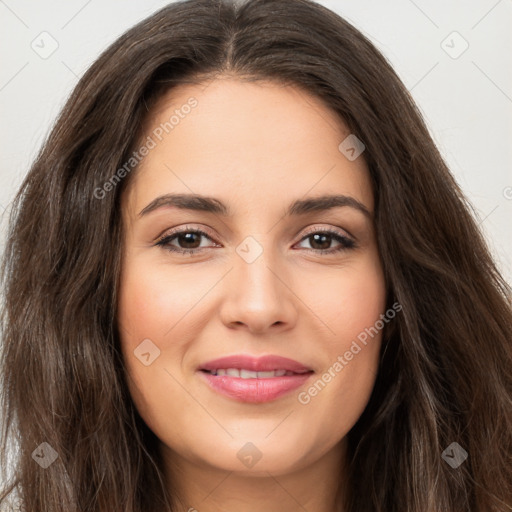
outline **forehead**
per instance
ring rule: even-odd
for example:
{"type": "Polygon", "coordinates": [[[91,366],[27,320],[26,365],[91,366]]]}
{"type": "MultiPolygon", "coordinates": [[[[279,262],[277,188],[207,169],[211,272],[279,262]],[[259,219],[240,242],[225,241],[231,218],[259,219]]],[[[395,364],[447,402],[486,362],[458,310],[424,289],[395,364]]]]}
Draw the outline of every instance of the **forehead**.
{"type": "Polygon", "coordinates": [[[168,91],[155,105],[145,124],[143,141],[150,137],[155,145],[142,160],[135,173],[129,195],[133,206],[144,208],[146,202],[161,194],[174,192],[195,193],[225,198],[225,202],[247,208],[263,207],[271,202],[290,203],[291,199],[310,194],[341,193],[356,196],[370,211],[374,208],[368,170],[363,156],[351,161],[340,151],[339,145],[350,133],[339,116],[320,99],[309,94],[299,87],[270,82],[250,82],[232,78],[222,78],[199,84],[182,84],[168,91]]]}

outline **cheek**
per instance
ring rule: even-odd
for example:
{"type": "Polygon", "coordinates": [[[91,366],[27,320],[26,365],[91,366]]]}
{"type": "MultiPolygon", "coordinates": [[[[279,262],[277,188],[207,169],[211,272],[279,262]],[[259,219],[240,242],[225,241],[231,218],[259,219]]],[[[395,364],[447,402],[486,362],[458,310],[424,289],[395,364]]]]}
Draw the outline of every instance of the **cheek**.
{"type": "Polygon", "coordinates": [[[190,309],[193,301],[197,302],[198,298],[197,285],[191,281],[192,274],[185,272],[168,272],[162,271],[160,266],[143,258],[127,258],[127,263],[122,275],[119,299],[119,312],[118,321],[128,343],[139,343],[144,339],[148,338],[161,341],[165,338],[172,337],[173,332],[181,327],[180,323],[190,309]]]}
{"type": "Polygon", "coordinates": [[[349,375],[346,389],[357,391],[358,382],[362,392],[366,393],[373,383],[377,371],[379,354],[383,328],[386,324],[380,318],[385,313],[386,301],[386,287],[381,266],[370,259],[363,271],[352,275],[346,279],[342,296],[342,307],[336,327],[340,334],[336,348],[337,356],[342,355],[345,362],[344,370],[349,375]]]}
{"type": "Polygon", "coordinates": [[[370,257],[355,267],[342,269],[337,279],[332,279],[322,299],[318,296],[317,309],[329,328],[322,345],[326,355],[325,364],[317,378],[299,397],[299,402],[323,423],[331,425],[335,417],[337,435],[344,435],[354,424],[365,408],[373,388],[378,369],[383,326],[387,325],[381,319],[386,307],[386,289],[382,269],[376,258],[370,257]]]}
{"type": "Polygon", "coordinates": [[[190,404],[185,393],[180,391],[180,386],[174,378],[173,361],[180,361],[187,345],[179,339],[187,339],[182,330],[186,327],[186,314],[191,307],[187,302],[187,290],[168,274],[154,271],[156,266],[127,258],[126,266],[122,274],[118,305],[118,322],[121,339],[121,349],[126,370],[125,375],[130,394],[138,412],[153,432],[170,432],[173,438],[179,439],[181,435],[178,424],[168,422],[163,411],[173,411],[185,410],[190,404]],[[172,396],[172,404],[168,401],[172,396]]]}
{"type": "Polygon", "coordinates": [[[310,293],[312,308],[326,328],[325,342],[329,350],[346,351],[355,338],[366,329],[373,326],[385,309],[386,302],[386,288],[382,269],[378,260],[369,254],[365,259],[346,266],[322,281],[317,280],[315,288],[310,285],[309,290],[315,290],[312,297],[310,293]],[[324,283],[322,287],[318,286],[320,282],[324,283]]]}

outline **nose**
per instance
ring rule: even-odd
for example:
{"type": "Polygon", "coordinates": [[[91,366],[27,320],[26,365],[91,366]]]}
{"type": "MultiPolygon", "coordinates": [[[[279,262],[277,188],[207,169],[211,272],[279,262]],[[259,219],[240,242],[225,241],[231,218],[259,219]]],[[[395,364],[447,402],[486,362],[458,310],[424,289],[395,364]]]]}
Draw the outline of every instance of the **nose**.
{"type": "Polygon", "coordinates": [[[234,267],[225,279],[225,292],[220,311],[221,320],[228,328],[243,328],[255,334],[274,333],[293,328],[297,320],[298,314],[298,298],[289,282],[291,280],[281,264],[270,258],[270,250],[265,250],[255,261],[247,262],[235,252],[234,259],[234,267]]]}

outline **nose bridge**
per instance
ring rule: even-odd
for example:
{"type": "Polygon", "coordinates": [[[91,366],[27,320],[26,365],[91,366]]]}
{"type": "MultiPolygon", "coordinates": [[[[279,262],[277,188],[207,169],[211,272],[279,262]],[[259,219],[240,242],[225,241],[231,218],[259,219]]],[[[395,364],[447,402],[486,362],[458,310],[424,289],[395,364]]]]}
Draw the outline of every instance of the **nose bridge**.
{"type": "Polygon", "coordinates": [[[248,235],[236,248],[235,268],[239,281],[241,290],[250,294],[255,299],[264,299],[267,301],[273,299],[277,299],[282,290],[281,289],[282,285],[275,269],[280,267],[277,261],[275,248],[271,246],[272,240],[271,236],[248,235]]]}
{"type": "Polygon", "coordinates": [[[228,295],[222,309],[224,322],[231,323],[244,323],[252,330],[262,330],[276,323],[287,324],[293,321],[295,310],[292,299],[293,295],[286,285],[286,278],[283,274],[283,267],[280,263],[275,248],[271,247],[272,236],[256,236],[247,236],[235,249],[234,267],[231,273],[228,295]]]}

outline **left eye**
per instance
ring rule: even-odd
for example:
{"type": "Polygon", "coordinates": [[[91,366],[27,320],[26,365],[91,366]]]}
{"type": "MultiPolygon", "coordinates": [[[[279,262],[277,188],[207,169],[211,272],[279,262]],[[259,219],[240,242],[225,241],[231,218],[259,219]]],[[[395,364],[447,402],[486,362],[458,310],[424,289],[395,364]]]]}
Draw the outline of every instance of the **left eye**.
{"type": "Polygon", "coordinates": [[[309,249],[322,254],[333,253],[354,248],[356,243],[350,238],[337,232],[325,230],[323,231],[316,231],[308,234],[302,238],[301,242],[308,239],[313,240],[313,244],[324,245],[330,245],[333,240],[341,244],[336,248],[327,248],[323,247],[316,249],[309,249]]]}
{"type": "MultiPolygon", "coordinates": [[[[188,229],[182,231],[176,232],[166,236],[159,240],[156,245],[163,247],[171,252],[192,255],[209,246],[201,247],[201,236],[212,240],[208,234],[200,230],[194,229],[188,229]],[[176,246],[171,243],[175,241],[180,245],[185,245],[185,247],[176,246]]],[[[316,231],[306,234],[299,243],[309,239],[315,245],[320,245],[320,248],[306,248],[307,250],[322,254],[338,252],[355,248],[356,244],[352,239],[335,231],[324,230],[322,231],[316,231]],[[325,245],[330,246],[333,241],[338,242],[339,247],[331,248],[326,248],[325,245]]]]}

